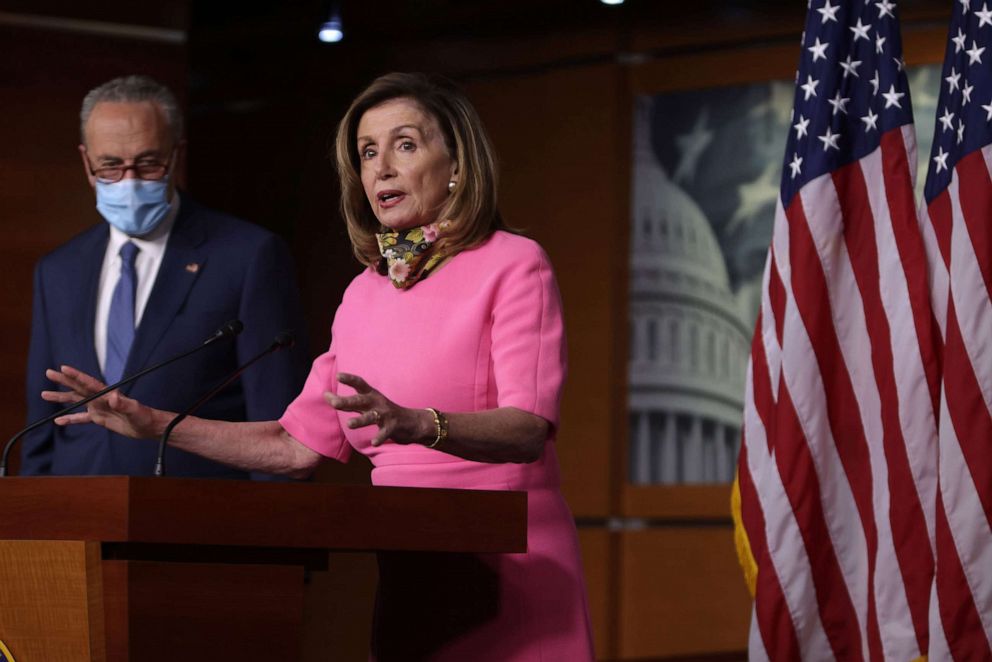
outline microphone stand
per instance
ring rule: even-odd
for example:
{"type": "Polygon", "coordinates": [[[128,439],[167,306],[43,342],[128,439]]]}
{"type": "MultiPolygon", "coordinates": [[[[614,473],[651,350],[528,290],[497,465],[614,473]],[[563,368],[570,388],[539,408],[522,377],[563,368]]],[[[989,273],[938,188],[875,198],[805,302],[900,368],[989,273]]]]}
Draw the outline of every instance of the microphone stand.
{"type": "Polygon", "coordinates": [[[226,377],[218,384],[205,393],[196,401],[185,410],[175,416],[169,423],[164,430],[160,441],[153,476],[164,476],[165,472],[164,461],[165,450],[172,431],[177,425],[238,378],[251,366],[263,358],[284,348],[292,347],[294,339],[288,332],[279,333],[270,346],[238,368],[226,377]]]}
{"type": "Polygon", "coordinates": [[[174,356],[140,371],[70,405],[52,414],[32,423],[17,433],[4,445],[2,455],[0,459],[0,477],[6,477],[9,454],[16,442],[26,434],[45,424],[119,388],[135,381],[141,377],[172,363],[189,356],[211,345],[220,340],[233,337],[240,333],[243,328],[243,323],[239,320],[233,320],[228,322],[203,343],[186,352],[174,356]]]}

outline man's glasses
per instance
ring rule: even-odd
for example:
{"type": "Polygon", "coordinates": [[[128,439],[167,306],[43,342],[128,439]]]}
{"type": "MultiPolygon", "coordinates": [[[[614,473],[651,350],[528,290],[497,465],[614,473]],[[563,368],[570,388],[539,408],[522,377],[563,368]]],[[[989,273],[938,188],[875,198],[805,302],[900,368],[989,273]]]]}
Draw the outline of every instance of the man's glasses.
{"type": "Polygon", "coordinates": [[[129,165],[117,165],[94,168],[90,165],[90,173],[101,181],[107,183],[115,183],[121,181],[129,170],[133,170],[137,178],[144,180],[160,180],[168,173],[170,162],[146,161],[129,165]]]}

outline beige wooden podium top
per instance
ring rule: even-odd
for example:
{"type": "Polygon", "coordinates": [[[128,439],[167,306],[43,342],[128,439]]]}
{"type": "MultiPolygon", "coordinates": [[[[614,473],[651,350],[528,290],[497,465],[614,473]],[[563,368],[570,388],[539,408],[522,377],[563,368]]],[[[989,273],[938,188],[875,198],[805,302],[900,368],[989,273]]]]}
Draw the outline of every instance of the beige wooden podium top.
{"type": "Polygon", "coordinates": [[[223,480],[129,477],[0,477],[0,540],[88,540],[106,542],[349,550],[398,550],[489,553],[526,551],[526,492],[518,492],[332,485],[317,483],[275,483],[223,480]]]}

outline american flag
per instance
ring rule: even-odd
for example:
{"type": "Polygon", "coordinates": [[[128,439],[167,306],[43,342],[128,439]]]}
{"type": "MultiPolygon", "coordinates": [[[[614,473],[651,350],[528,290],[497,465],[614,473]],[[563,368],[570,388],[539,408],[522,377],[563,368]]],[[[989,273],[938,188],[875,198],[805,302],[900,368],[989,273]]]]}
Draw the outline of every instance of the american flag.
{"type": "Polygon", "coordinates": [[[936,574],[930,611],[931,635],[930,660],[992,660],[992,426],[992,301],[992,180],[989,173],[992,154],[992,12],[985,1],[955,1],[942,75],[935,132],[921,215],[932,272],[934,312],[944,340],[942,390],[939,412],[939,487],[936,504],[936,574]]]}
{"type": "Polygon", "coordinates": [[[734,494],[739,518],[738,543],[755,594],[749,649],[752,660],[913,660],[928,653],[930,596],[934,570],[937,428],[940,385],[939,334],[931,308],[925,244],[913,196],[916,143],[895,4],[889,0],[813,0],[808,12],[773,237],[764,272],[763,295],[748,368],[743,439],[734,494]]]}

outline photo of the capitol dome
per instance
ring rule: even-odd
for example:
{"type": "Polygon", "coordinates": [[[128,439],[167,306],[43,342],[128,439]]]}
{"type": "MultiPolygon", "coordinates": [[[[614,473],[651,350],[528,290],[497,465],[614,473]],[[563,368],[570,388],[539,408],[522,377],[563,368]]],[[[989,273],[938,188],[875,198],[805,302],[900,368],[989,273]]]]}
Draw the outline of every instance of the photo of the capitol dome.
{"type": "Polygon", "coordinates": [[[630,483],[637,484],[714,483],[732,481],[740,438],[745,373],[751,334],[732,293],[724,256],[710,223],[698,204],[668,176],[654,155],[650,138],[649,99],[641,99],[635,119],[635,157],[630,255],[629,366],[630,483]]]}

